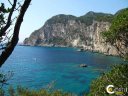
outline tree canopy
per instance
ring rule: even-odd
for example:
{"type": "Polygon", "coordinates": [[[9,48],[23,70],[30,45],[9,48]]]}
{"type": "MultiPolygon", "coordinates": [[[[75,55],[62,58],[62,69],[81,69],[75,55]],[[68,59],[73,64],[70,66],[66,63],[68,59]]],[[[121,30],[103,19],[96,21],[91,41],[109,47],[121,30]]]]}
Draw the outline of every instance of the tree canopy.
{"type": "MultiPolygon", "coordinates": [[[[90,92],[88,96],[128,96],[128,92],[127,92],[123,90],[115,90],[116,91],[112,94],[108,94],[106,90],[106,87],[109,85],[114,85],[114,88],[125,88],[123,89],[127,88],[128,84],[128,77],[127,73],[128,69],[128,64],[119,64],[117,65],[113,65],[112,69],[111,70],[111,71],[104,73],[99,77],[95,80],[93,80],[93,82],[91,84],[90,88],[90,92]]],[[[112,90],[114,91],[114,89],[112,90]]]]}
{"type": "Polygon", "coordinates": [[[124,8],[126,9],[123,9],[117,12],[115,15],[109,30],[105,32],[103,32],[103,36],[104,36],[106,41],[110,43],[116,47],[119,53],[122,57],[128,56],[128,8],[124,8]]]}

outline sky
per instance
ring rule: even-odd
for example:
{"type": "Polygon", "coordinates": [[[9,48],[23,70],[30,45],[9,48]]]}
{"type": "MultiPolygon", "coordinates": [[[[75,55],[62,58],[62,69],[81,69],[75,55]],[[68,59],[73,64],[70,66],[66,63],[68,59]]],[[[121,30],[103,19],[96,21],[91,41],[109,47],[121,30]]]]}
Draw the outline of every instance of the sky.
{"type": "MultiPolygon", "coordinates": [[[[32,0],[31,4],[28,9],[24,17],[24,20],[21,27],[19,37],[19,42],[23,42],[23,41],[25,38],[30,36],[30,35],[33,31],[38,29],[43,26],[46,21],[53,16],[60,14],[64,14],[68,15],[68,14],[76,16],[80,16],[84,15],[88,12],[90,11],[99,12],[115,14],[120,9],[128,7],[128,0],[32,0]]],[[[0,0],[0,1],[4,1],[5,0],[0,0]]]]}

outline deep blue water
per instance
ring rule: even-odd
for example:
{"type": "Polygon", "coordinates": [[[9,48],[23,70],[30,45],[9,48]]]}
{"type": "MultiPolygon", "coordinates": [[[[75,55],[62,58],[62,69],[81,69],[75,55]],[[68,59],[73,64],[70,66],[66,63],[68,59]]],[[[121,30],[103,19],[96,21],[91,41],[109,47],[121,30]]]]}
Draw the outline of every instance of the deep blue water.
{"type": "Polygon", "coordinates": [[[117,57],[110,56],[106,56],[102,54],[95,53],[89,52],[77,52],[75,48],[64,48],[44,47],[39,47],[21,46],[17,46],[14,51],[13,53],[2,67],[1,69],[5,72],[9,71],[13,71],[14,75],[11,80],[10,79],[8,83],[14,85],[14,86],[21,85],[29,88],[36,89],[46,88],[48,84],[49,84],[54,81],[54,85],[53,83],[54,89],[62,89],[63,91],[77,93],[75,94],[79,94],[83,92],[88,92],[89,90],[89,86],[92,80],[93,80],[97,77],[103,72],[107,70],[109,70],[109,66],[112,64],[120,63],[124,61],[123,60],[117,57]],[[79,64],[81,64],[84,63],[88,65],[88,67],[84,68],[79,67],[79,64]]]}

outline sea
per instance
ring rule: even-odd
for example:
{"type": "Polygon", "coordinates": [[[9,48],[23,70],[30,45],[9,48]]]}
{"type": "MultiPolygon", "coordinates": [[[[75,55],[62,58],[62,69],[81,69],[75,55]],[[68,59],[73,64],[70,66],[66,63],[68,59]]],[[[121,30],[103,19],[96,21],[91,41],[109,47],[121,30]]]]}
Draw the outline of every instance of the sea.
{"type": "Polygon", "coordinates": [[[70,92],[76,94],[82,94],[85,92],[89,92],[91,82],[97,78],[102,74],[110,70],[113,64],[115,64],[126,63],[121,58],[114,56],[107,56],[103,54],[90,52],[91,51],[80,52],[76,51],[79,50],[76,48],[48,47],[25,46],[24,46],[16,46],[16,47],[12,54],[5,63],[0,69],[0,72],[4,73],[8,73],[9,71],[13,72],[13,76],[7,81],[8,85],[5,85],[6,88],[10,86],[11,85],[14,87],[18,86],[22,86],[26,88],[35,89],[33,90],[38,90],[43,88],[51,90],[58,90],[58,89],[65,92],[70,92]],[[86,67],[80,67],[80,64],[85,64],[88,66],[86,67]]]}

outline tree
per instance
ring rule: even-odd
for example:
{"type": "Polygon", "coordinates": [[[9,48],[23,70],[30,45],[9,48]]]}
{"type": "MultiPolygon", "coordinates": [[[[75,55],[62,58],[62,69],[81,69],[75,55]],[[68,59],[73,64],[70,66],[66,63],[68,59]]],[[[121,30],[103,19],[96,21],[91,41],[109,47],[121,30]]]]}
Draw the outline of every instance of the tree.
{"type": "Polygon", "coordinates": [[[114,65],[111,70],[112,71],[107,72],[103,74],[95,80],[93,80],[93,82],[91,84],[90,88],[90,92],[88,96],[128,96],[127,88],[128,86],[128,81],[127,83],[128,79],[128,73],[127,75],[128,69],[128,64],[117,64],[119,65],[114,65]],[[112,94],[108,94],[107,90],[106,92],[106,87],[109,85],[114,85],[113,89],[111,90],[115,92],[112,94]]]}
{"type": "Polygon", "coordinates": [[[113,20],[111,25],[109,31],[105,32],[103,32],[103,37],[104,37],[106,41],[110,43],[116,47],[118,51],[120,56],[123,57],[128,57],[128,8],[124,8],[126,9],[123,9],[119,11],[115,14],[114,20],[113,20]]]}
{"type": "Polygon", "coordinates": [[[5,8],[5,7],[4,3],[1,3],[0,10],[0,41],[1,45],[0,48],[1,46],[0,50],[2,50],[2,52],[0,56],[0,67],[2,66],[9,56],[10,56],[18,42],[19,38],[19,34],[20,28],[22,22],[26,11],[30,4],[31,0],[24,0],[24,2],[21,6],[17,0],[13,0],[13,5],[10,0],[7,1],[11,4],[11,8],[5,8]],[[12,16],[13,18],[14,11],[17,11],[15,10],[20,10],[18,17],[19,18],[16,18],[15,24],[14,24],[12,36],[10,37],[7,36],[10,31],[9,29],[13,21],[12,16]],[[16,5],[19,4],[18,8],[16,8],[16,5]],[[7,15],[7,19],[6,17],[7,15]]]}
{"type": "MultiPolygon", "coordinates": [[[[110,71],[106,73],[104,73],[99,77],[91,83],[90,90],[90,94],[89,92],[88,96],[128,96],[127,88],[128,84],[127,82],[128,80],[128,73],[127,75],[128,68],[128,64],[117,64],[119,65],[114,65],[110,71]],[[114,86],[110,88],[111,89],[107,89],[108,84],[109,85],[113,85],[114,86]],[[108,91],[109,90],[109,92],[113,92],[115,93],[109,94],[108,91]]],[[[128,8],[121,10],[116,13],[109,30],[107,31],[102,34],[106,41],[110,43],[112,45],[116,47],[118,51],[120,56],[123,57],[128,57],[128,8]]]]}

